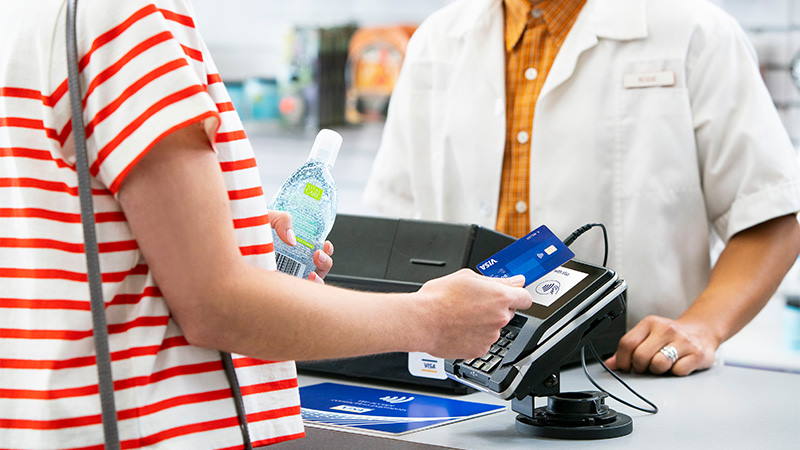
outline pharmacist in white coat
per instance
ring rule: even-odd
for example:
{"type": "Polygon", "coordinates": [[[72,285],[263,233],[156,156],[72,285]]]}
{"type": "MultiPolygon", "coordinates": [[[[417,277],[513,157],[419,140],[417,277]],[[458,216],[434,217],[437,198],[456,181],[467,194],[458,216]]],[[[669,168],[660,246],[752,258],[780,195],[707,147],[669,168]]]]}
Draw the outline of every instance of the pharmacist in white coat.
{"type": "MultiPolygon", "coordinates": [[[[601,222],[610,228],[610,266],[629,282],[629,330],[610,363],[618,369],[684,375],[712,365],[717,347],[752,319],[770,297],[800,250],[800,231],[795,214],[800,208],[800,171],[794,151],[759,74],[754,52],[741,29],[728,15],[704,0],[587,0],[559,51],[536,102],[530,153],[530,228],[545,223],[563,238],[584,223],[601,222]],[[726,247],[712,268],[709,248],[719,239],[726,247]]],[[[458,0],[426,19],[412,38],[401,76],[393,96],[383,139],[364,198],[384,214],[495,226],[505,141],[504,0],[458,0]]],[[[602,240],[588,233],[572,246],[579,259],[602,262],[602,240]]]]}

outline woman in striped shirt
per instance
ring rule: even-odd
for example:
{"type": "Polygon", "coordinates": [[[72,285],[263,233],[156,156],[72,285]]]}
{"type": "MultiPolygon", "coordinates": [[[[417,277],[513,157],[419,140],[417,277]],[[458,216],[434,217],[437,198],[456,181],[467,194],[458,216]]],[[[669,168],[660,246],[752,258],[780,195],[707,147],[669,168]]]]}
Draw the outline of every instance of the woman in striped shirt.
{"type": "MultiPolygon", "coordinates": [[[[266,445],[303,436],[294,359],[341,357],[388,351],[423,351],[445,357],[473,357],[483,354],[516,309],[529,307],[530,298],[517,279],[499,283],[465,271],[430,282],[415,294],[383,295],[346,291],[276,273],[270,221],[282,237],[290,230],[287,218],[267,210],[252,149],[215,67],[197,30],[187,0],[82,0],[78,14],[78,36],[84,117],[88,142],[119,427],[123,448],[241,448],[241,433],[217,350],[232,351],[254,446],[266,445]]],[[[66,79],[64,0],[0,1],[0,180],[0,448],[101,448],[103,442],[85,264],[66,79]]],[[[322,276],[333,263],[326,253],[315,255],[322,276]]]]}

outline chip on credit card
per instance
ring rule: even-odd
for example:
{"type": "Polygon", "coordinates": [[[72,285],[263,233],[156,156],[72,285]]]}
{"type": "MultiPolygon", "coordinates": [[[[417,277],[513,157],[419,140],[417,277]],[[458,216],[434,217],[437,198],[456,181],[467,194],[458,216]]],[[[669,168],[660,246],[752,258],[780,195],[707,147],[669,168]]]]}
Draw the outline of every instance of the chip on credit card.
{"type": "Polygon", "coordinates": [[[476,266],[477,270],[485,276],[501,278],[511,277],[520,274],[525,276],[525,286],[527,286],[573,258],[574,254],[550,229],[543,225],[534,230],[524,237],[512,243],[476,266]]]}

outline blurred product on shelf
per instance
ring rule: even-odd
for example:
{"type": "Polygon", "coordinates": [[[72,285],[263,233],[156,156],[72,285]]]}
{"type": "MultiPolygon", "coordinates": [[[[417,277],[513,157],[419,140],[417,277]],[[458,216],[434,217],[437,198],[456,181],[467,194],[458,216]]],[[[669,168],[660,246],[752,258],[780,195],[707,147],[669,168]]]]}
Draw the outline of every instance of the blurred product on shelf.
{"type": "Polygon", "coordinates": [[[274,121],[280,118],[279,105],[280,100],[277,81],[273,78],[250,78],[244,82],[244,91],[247,103],[248,112],[249,119],[256,121],[274,121]]]}
{"type": "Polygon", "coordinates": [[[800,353],[800,294],[795,295],[786,295],[786,308],[784,311],[784,327],[786,339],[789,348],[792,350],[800,353]]]}
{"type": "Polygon", "coordinates": [[[279,98],[277,81],[273,78],[265,78],[255,77],[242,81],[234,81],[226,80],[225,84],[231,98],[234,107],[242,121],[252,123],[276,123],[281,117],[279,110],[279,98]]]}
{"type": "Polygon", "coordinates": [[[279,82],[280,97],[279,110],[284,123],[291,126],[315,129],[328,126],[344,124],[345,86],[345,71],[349,42],[356,28],[353,24],[325,28],[313,27],[295,27],[287,39],[287,74],[279,82]]]}
{"type": "Polygon", "coordinates": [[[384,120],[386,116],[390,97],[400,72],[408,42],[416,27],[411,24],[385,27],[361,28],[353,35],[350,45],[347,72],[346,118],[348,123],[354,124],[384,120]]]}
{"type": "Polygon", "coordinates": [[[238,81],[224,80],[224,83],[232,102],[242,121],[249,120],[249,109],[247,105],[247,101],[244,88],[244,82],[238,81]]]}
{"type": "Polygon", "coordinates": [[[785,300],[784,319],[784,326],[786,341],[791,350],[798,352],[797,356],[800,358],[800,257],[795,264],[786,275],[778,291],[782,293],[785,300]]]}

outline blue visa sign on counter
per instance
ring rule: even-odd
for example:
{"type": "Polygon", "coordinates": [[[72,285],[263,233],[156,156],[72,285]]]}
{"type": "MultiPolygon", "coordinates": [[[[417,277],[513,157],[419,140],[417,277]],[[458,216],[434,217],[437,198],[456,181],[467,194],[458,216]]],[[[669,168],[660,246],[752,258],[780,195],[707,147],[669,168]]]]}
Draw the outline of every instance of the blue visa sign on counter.
{"type": "Polygon", "coordinates": [[[323,383],[300,388],[300,393],[303,419],[308,424],[344,428],[361,432],[374,432],[398,435],[446,424],[505,410],[505,406],[463,401],[439,397],[332,383],[323,383]]]}

